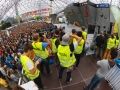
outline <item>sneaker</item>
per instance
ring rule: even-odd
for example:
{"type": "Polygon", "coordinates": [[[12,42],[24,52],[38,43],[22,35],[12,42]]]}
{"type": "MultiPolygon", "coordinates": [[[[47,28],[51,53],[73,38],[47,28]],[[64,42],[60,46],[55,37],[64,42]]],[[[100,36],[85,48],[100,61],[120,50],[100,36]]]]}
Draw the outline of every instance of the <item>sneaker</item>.
{"type": "Polygon", "coordinates": [[[68,83],[72,81],[72,78],[69,79],[71,80],[66,83],[68,83]]]}
{"type": "Polygon", "coordinates": [[[85,90],[87,86],[84,85],[83,88],[83,90],[85,90]]]}
{"type": "Polygon", "coordinates": [[[51,70],[49,74],[48,72],[48,76],[49,76],[53,73],[52,72],[51,70]]]}

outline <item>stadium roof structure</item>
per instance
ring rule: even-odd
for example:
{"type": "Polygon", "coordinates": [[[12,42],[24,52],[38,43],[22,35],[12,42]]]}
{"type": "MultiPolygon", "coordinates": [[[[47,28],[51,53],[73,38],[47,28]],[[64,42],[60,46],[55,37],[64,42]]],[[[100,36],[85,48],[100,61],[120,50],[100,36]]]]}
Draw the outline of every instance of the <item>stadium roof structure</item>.
{"type": "MultiPolygon", "coordinates": [[[[57,13],[61,11],[69,4],[77,2],[83,2],[87,1],[87,0],[0,0],[0,20],[4,19],[8,17],[15,17],[16,15],[15,8],[15,4],[17,4],[18,10],[19,15],[29,12],[36,10],[39,10],[43,8],[48,8],[52,8],[52,15],[53,14],[57,13]],[[51,1],[52,1],[52,4],[51,5],[51,1]],[[52,7],[50,6],[52,5],[53,6],[52,7]]],[[[111,5],[115,5],[119,7],[120,5],[120,0],[89,0],[90,1],[94,3],[98,3],[96,4],[103,3],[110,3],[111,5]]]]}

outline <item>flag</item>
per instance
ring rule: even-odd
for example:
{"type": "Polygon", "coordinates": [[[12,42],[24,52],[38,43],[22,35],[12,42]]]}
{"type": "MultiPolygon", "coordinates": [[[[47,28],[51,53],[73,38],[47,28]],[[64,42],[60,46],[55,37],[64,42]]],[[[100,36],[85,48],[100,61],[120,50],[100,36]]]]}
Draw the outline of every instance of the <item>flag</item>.
{"type": "Polygon", "coordinates": [[[113,33],[117,33],[118,31],[117,24],[115,22],[113,30],[112,34],[113,33]]]}
{"type": "MultiPolygon", "coordinates": [[[[110,9],[111,9],[112,12],[115,19],[116,26],[118,31],[118,36],[120,36],[120,12],[119,8],[115,5],[111,5],[110,9]]],[[[115,29],[116,29],[116,28],[115,27],[115,29]]],[[[120,38],[119,39],[120,41],[120,38]]]]}

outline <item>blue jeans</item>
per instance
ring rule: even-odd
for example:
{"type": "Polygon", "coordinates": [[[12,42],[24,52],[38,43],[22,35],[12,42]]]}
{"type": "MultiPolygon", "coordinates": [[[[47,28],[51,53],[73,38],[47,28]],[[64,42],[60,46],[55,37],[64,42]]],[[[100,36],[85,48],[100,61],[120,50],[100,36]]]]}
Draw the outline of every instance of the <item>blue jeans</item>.
{"type": "MultiPolygon", "coordinates": [[[[65,67],[60,66],[59,75],[59,79],[62,79],[62,75],[65,68],[65,67]]],[[[71,77],[71,72],[67,72],[66,82],[69,82],[71,77]]]]}
{"type": "Polygon", "coordinates": [[[95,74],[90,83],[86,88],[85,90],[88,90],[96,88],[103,78],[100,78],[95,74]]]}

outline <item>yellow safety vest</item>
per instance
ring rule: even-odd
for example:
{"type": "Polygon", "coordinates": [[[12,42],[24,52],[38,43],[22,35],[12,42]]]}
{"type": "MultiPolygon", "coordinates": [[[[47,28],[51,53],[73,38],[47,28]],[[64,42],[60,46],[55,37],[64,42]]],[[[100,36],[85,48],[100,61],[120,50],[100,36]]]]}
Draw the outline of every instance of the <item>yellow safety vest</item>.
{"type": "Polygon", "coordinates": [[[25,72],[25,74],[29,79],[33,80],[37,78],[39,76],[40,72],[37,68],[36,71],[34,75],[32,75],[27,67],[26,63],[28,62],[26,61],[29,61],[34,65],[33,61],[28,57],[23,55],[21,55],[20,58],[20,60],[22,64],[23,68],[25,72]]]}
{"type": "Polygon", "coordinates": [[[116,39],[116,36],[114,36],[114,39],[116,39]]]}
{"type": "Polygon", "coordinates": [[[119,42],[119,40],[114,41],[116,42],[114,48],[118,48],[119,42]]]}
{"type": "Polygon", "coordinates": [[[87,36],[87,33],[84,31],[82,31],[82,35],[85,40],[87,36]]]}
{"type": "Polygon", "coordinates": [[[52,52],[55,53],[57,52],[57,48],[55,44],[55,43],[57,39],[58,38],[53,38],[52,41],[52,52]]]}
{"type": "Polygon", "coordinates": [[[37,56],[43,59],[43,60],[47,58],[48,56],[48,52],[46,48],[45,49],[44,51],[42,48],[42,42],[36,42],[38,43],[33,42],[32,45],[34,49],[33,49],[36,55],[37,56]]]}
{"type": "MultiPolygon", "coordinates": [[[[83,49],[84,42],[83,38],[80,43],[78,45],[74,52],[76,54],[81,54],[83,49]]],[[[73,42],[76,42],[76,39],[74,37],[73,42]]]]}
{"type": "Polygon", "coordinates": [[[113,38],[114,39],[110,38],[109,37],[107,44],[107,49],[110,49],[114,47],[115,43],[115,39],[113,38]]]}
{"type": "Polygon", "coordinates": [[[70,55],[71,51],[70,52],[70,47],[68,45],[66,46],[59,45],[58,47],[58,51],[57,54],[60,61],[60,65],[64,67],[69,67],[73,65],[74,65],[75,61],[76,63],[76,59],[73,52],[72,55],[70,55]]]}

